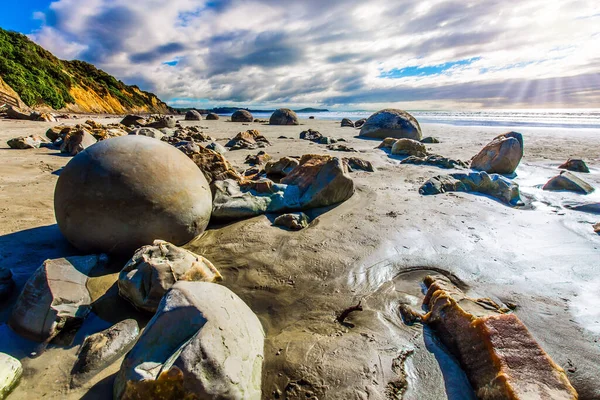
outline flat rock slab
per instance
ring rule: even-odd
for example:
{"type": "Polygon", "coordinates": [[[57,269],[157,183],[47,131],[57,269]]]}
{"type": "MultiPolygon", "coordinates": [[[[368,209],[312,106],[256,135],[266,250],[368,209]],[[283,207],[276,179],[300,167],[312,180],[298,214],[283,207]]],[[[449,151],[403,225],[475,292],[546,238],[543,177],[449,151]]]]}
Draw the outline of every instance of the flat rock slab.
{"type": "Polygon", "coordinates": [[[5,399],[18,384],[23,371],[21,364],[18,360],[4,353],[0,353],[0,400],[5,399]]]}
{"type": "Polygon", "coordinates": [[[588,194],[593,192],[594,188],[586,182],[581,179],[575,175],[567,171],[562,171],[560,174],[552,178],[543,186],[543,190],[552,191],[570,191],[583,194],[588,194]]]}
{"type": "Polygon", "coordinates": [[[422,320],[435,329],[441,341],[459,361],[466,373],[479,399],[486,400],[511,399],[554,399],[574,400],[579,397],[571,384],[564,370],[554,362],[540,346],[516,315],[501,313],[489,299],[471,299],[444,278],[437,276],[429,276],[424,280],[428,290],[423,303],[431,310],[422,320]]]}
{"type": "Polygon", "coordinates": [[[227,288],[217,284],[201,282],[184,282],[180,281],[164,296],[155,315],[132,350],[127,355],[114,382],[114,399],[138,399],[145,398],[160,399],[183,398],[260,399],[264,341],[264,332],[258,318],[242,300],[227,288]]]}
{"type": "Polygon", "coordinates": [[[105,256],[91,255],[89,256],[77,256],[47,260],[33,273],[26,283],[15,305],[8,323],[15,332],[31,340],[38,341],[45,341],[57,335],[65,325],[85,318],[91,310],[91,298],[86,287],[89,271],[106,261],[105,256]]]}

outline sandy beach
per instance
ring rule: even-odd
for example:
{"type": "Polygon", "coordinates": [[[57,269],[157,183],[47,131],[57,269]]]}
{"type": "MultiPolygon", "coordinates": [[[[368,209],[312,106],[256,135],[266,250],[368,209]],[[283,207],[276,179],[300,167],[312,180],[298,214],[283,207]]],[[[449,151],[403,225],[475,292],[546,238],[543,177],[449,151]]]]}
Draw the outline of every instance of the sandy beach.
{"type": "MultiPolygon", "coordinates": [[[[422,278],[432,272],[446,275],[473,297],[489,297],[499,303],[515,305],[514,311],[553,360],[564,369],[582,399],[600,399],[600,237],[591,227],[600,220],[600,215],[570,210],[563,205],[578,202],[600,202],[600,189],[590,195],[541,191],[541,186],[561,171],[556,167],[571,157],[584,159],[592,172],[578,175],[594,187],[600,188],[600,129],[470,127],[422,123],[423,136],[436,136],[442,143],[426,145],[431,152],[467,161],[496,135],[514,129],[524,136],[524,156],[513,180],[519,184],[525,207],[511,208],[490,197],[468,193],[449,193],[422,197],[417,190],[429,178],[454,171],[423,165],[400,165],[401,159],[375,147],[381,142],[358,137],[358,129],[341,127],[339,121],[302,120],[300,126],[272,126],[261,123],[231,123],[224,118],[216,121],[180,121],[183,126],[198,126],[222,145],[242,130],[257,129],[273,144],[263,149],[274,158],[315,153],[365,158],[375,166],[376,172],[351,172],[357,192],[341,205],[307,211],[312,220],[308,228],[294,233],[272,225],[274,215],[265,215],[226,224],[214,224],[185,247],[211,260],[225,278],[222,283],[242,298],[258,316],[266,332],[262,385],[263,398],[373,399],[381,397],[394,374],[390,364],[402,353],[410,352],[405,365],[407,386],[403,399],[465,399],[468,382],[454,359],[441,346],[432,331],[419,325],[405,326],[397,310],[401,303],[420,308],[423,300],[422,278]],[[343,138],[357,153],[326,150],[326,146],[299,139],[300,132],[309,128],[335,138],[343,138]],[[361,301],[365,311],[351,314],[352,329],[334,322],[340,311],[361,301]]],[[[70,345],[52,345],[36,359],[29,356],[39,345],[21,338],[5,326],[13,303],[28,277],[45,259],[77,254],[59,232],[54,215],[53,194],[60,171],[71,158],[49,149],[10,150],[5,142],[13,137],[42,134],[57,123],[0,120],[0,266],[11,269],[18,288],[0,308],[0,350],[21,360],[25,375],[9,399],[109,399],[120,359],[81,388],[69,389],[69,375],[78,347],[85,335],[105,328],[130,314],[143,323],[148,320],[115,294],[120,260],[104,271],[96,271],[87,286],[95,295],[94,312],[88,317],[70,345]]],[[[234,150],[224,155],[240,172],[248,167],[244,157],[259,150],[234,150]]],[[[102,124],[120,121],[121,117],[91,117],[102,124]]],[[[88,117],[64,121],[68,126],[84,122],[88,117]]]]}

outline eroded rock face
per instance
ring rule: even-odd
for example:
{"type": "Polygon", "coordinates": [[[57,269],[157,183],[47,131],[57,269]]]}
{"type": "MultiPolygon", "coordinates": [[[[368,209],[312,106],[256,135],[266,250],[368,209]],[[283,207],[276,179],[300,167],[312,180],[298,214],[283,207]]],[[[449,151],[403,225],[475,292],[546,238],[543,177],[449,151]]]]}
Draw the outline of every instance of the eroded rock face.
{"type": "Polygon", "coordinates": [[[299,160],[291,157],[283,157],[276,161],[268,161],[265,167],[265,171],[267,175],[278,176],[285,176],[300,164],[299,160]]]}
{"type": "Polygon", "coordinates": [[[261,373],[263,360],[264,332],[258,318],[246,304],[230,290],[218,284],[199,282],[183,282],[179,281],[163,298],[156,313],[133,348],[126,357],[115,379],[114,388],[114,399],[132,399],[139,398],[170,399],[175,392],[179,398],[261,399],[261,373]]]}
{"type": "Polygon", "coordinates": [[[355,128],[359,128],[363,126],[367,119],[365,117],[354,122],[354,126],[355,128]]]}
{"type": "Polygon", "coordinates": [[[300,134],[300,139],[313,141],[315,142],[319,142],[323,137],[323,135],[319,132],[315,130],[309,129],[306,131],[302,131],[300,134]]]}
{"type": "Polygon", "coordinates": [[[209,184],[210,184],[216,180],[232,179],[238,181],[242,181],[243,179],[239,173],[235,170],[222,154],[199,145],[195,145],[190,148],[186,147],[180,148],[196,165],[201,170],[209,184]]]}
{"type": "Polygon", "coordinates": [[[256,130],[247,130],[249,131],[240,132],[224,146],[227,147],[231,150],[246,149],[253,149],[270,145],[270,142],[256,130]]]}
{"type": "Polygon", "coordinates": [[[217,114],[213,113],[209,113],[208,115],[207,113],[206,120],[219,120],[219,116],[217,114]]]}
{"type": "Polygon", "coordinates": [[[413,139],[418,141],[422,139],[422,135],[420,125],[414,117],[405,111],[394,109],[385,109],[376,113],[369,117],[361,128],[359,136],[370,138],[378,138],[382,139],[390,137],[398,139],[403,138],[413,139]]]}
{"type": "Polygon", "coordinates": [[[391,149],[391,153],[394,155],[405,155],[423,157],[427,155],[427,149],[423,144],[418,141],[410,139],[399,139],[394,142],[391,149]]]}
{"type": "Polygon", "coordinates": [[[46,139],[38,135],[32,135],[25,137],[19,137],[8,140],[7,144],[10,148],[17,149],[24,149],[39,148],[43,144],[48,142],[46,139]]]}
{"type": "Polygon", "coordinates": [[[375,170],[371,162],[357,157],[349,157],[347,158],[343,158],[343,163],[348,167],[349,172],[353,172],[355,170],[361,170],[369,172],[374,172],[375,170]]]}
{"type": "Polygon", "coordinates": [[[266,163],[267,161],[271,160],[272,157],[264,151],[260,151],[255,155],[248,155],[245,160],[245,163],[252,165],[262,165],[266,163]]]}
{"type": "Polygon", "coordinates": [[[5,399],[18,384],[23,372],[23,369],[19,360],[4,353],[0,353],[0,399],[5,399]]]}
{"type": "Polygon", "coordinates": [[[132,319],[127,319],[122,321],[103,331],[87,336],[78,351],[77,359],[71,371],[71,388],[76,387],[82,384],[110,365],[132,348],[139,334],[139,327],[137,322],[132,319]]]}
{"type": "Polygon", "coordinates": [[[127,127],[141,126],[145,126],[147,122],[148,121],[144,118],[140,116],[134,115],[126,115],[119,123],[127,127]]]}
{"type": "Polygon", "coordinates": [[[198,121],[202,120],[202,116],[198,111],[194,110],[190,110],[186,112],[185,116],[185,120],[188,121],[198,121]]]}
{"type": "Polygon", "coordinates": [[[89,272],[94,268],[107,262],[105,256],[91,255],[93,256],[77,256],[50,260],[46,260],[30,277],[24,287],[15,305],[8,323],[15,332],[31,340],[40,342],[48,340],[55,336],[67,325],[79,322],[87,316],[91,309],[91,299],[86,286],[89,272]]]}
{"type": "Polygon", "coordinates": [[[355,125],[351,120],[347,118],[343,118],[341,122],[341,127],[355,127],[355,125]]]}
{"type": "Polygon", "coordinates": [[[552,178],[543,186],[543,190],[552,191],[570,191],[583,194],[588,194],[593,192],[594,188],[590,185],[575,175],[567,171],[562,171],[560,174],[552,178]]]}
{"type": "Polygon", "coordinates": [[[516,169],[523,155],[523,139],[522,134],[515,132],[509,132],[500,135],[495,138],[482,149],[478,154],[474,156],[471,162],[471,168],[489,173],[508,174],[512,174],[516,169]]]}
{"type": "Polygon", "coordinates": [[[307,215],[301,212],[297,213],[291,213],[283,214],[274,219],[273,225],[282,226],[294,231],[303,229],[307,227],[309,222],[309,219],[307,215]]]}
{"type": "Polygon", "coordinates": [[[164,142],[140,135],[129,135],[100,142],[77,155],[63,169],[56,185],[54,200],[55,214],[60,230],[70,242],[82,251],[91,252],[105,252],[130,255],[140,247],[161,238],[177,245],[182,245],[204,231],[210,217],[212,205],[210,188],[202,171],[181,152],[164,142]],[[135,156],[135,162],[130,161],[135,156]]]}
{"type": "Polygon", "coordinates": [[[159,116],[155,118],[153,122],[147,123],[146,126],[153,128],[159,129],[166,128],[175,128],[177,123],[174,116],[170,115],[165,115],[167,116],[162,115],[164,116],[159,116]]]}
{"type": "Polygon", "coordinates": [[[135,129],[128,133],[131,135],[140,135],[149,137],[154,138],[160,140],[164,138],[165,134],[159,130],[155,128],[147,127],[141,127],[135,129]]]}
{"type": "Polygon", "coordinates": [[[254,119],[252,115],[249,111],[245,110],[237,110],[232,114],[231,119],[232,122],[253,122],[254,119]]]}
{"type": "Polygon", "coordinates": [[[494,174],[489,175],[484,172],[465,173],[458,173],[447,175],[442,175],[431,178],[420,187],[419,193],[423,195],[430,195],[453,191],[466,192],[476,192],[489,195],[511,206],[519,206],[524,204],[520,198],[519,185],[500,175],[494,174]]]}
{"type": "Polygon", "coordinates": [[[298,125],[299,123],[298,118],[295,112],[289,109],[285,108],[280,108],[273,113],[270,118],[269,123],[271,125],[298,125]]]}
{"type": "Polygon", "coordinates": [[[216,282],[223,278],[210,261],[203,257],[167,242],[157,239],[152,245],[145,246],[139,249],[121,271],[118,280],[119,294],[139,309],[154,313],[165,293],[178,281],[193,281],[216,282]]]}
{"type": "Polygon", "coordinates": [[[511,399],[553,399],[576,400],[578,396],[563,369],[555,363],[541,347],[515,314],[505,314],[490,307],[490,303],[482,305],[481,301],[468,298],[464,293],[442,277],[437,276],[425,278],[425,283],[428,288],[424,302],[430,311],[422,320],[435,329],[441,341],[459,361],[480,400],[511,399]]]}
{"type": "Polygon", "coordinates": [[[67,135],[66,135],[60,148],[61,153],[65,153],[74,156],[96,143],[97,141],[90,132],[84,129],[71,130],[67,135]]]}

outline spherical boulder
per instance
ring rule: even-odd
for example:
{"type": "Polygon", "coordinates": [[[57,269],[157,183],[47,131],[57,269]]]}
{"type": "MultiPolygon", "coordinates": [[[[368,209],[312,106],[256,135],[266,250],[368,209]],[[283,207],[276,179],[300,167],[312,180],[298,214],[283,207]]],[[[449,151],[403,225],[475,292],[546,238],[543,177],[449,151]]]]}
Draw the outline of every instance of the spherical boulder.
{"type": "Polygon", "coordinates": [[[200,113],[196,110],[190,110],[186,112],[185,116],[185,120],[188,121],[197,121],[202,120],[202,117],[200,113]]]}
{"type": "Polygon", "coordinates": [[[237,110],[232,114],[231,119],[232,122],[253,122],[254,118],[252,114],[247,110],[237,110]]]}
{"type": "Polygon", "coordinates": [[[219,115],[218,115],[215,113],[208,113],[206,117],[206,120],[219,120],[219,115]]]}
{"type": "Polygon", "coordinates": [[[421,128],[417,120],[411,115],[404,111],[396,109],[384,109],[370,116],[361,128],[359,136],[371,138],[375,138],[384,139],[389,137],[396,138],[406,138],[420,141],[422,138],[421,128]]]}
{"type": "Polygon", "coordinates": [[[212,209],[212,198],[209,186],[201,170],[182,152],[162,141],[139,135],[129,135],[102,141],[86,149],[71,160],[62,170],[55,189],[54,202],[56,219],[61,232],[75,247],[85,252],[103,252],[130,256],[139,247],[150,244],[156,239],[163,239],[180,246],[204,231],[210,218],[212,209]]]}
{"type": "Polygon", "coordinates": [[[270,118],[269,123],[271,125],[299,125],[298,118],[295,112],[289,109],[285,108],[281,108],[275,111],[274,111],[270,118]]]}

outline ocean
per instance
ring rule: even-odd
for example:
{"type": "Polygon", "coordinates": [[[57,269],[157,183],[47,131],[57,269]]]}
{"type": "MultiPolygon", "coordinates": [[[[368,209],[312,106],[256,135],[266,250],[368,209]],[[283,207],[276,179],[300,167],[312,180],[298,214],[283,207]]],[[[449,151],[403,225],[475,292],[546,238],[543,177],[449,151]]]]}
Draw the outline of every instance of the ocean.
{"type": "MultiPolygon", "coordinates": [[[[600,129],[600,109],[547,109],[545,110],[477,110],[455,111],[435,111],[407,110],[421,123],[427,123],[446,124],[460,126],[493,126],[516,127],[562,128],[585,129],[600,129]]],[[[367,118],[374,112],[370,111],[328,111],[330,112],[298,113],[299,118],[306,119],[310,116],[314,116],[317,120],[339,120],[349,117],[352,121],[363,118],[367,118]]],[[[258,112],[253,114],[255,118],[266,119],[270,118],[270,113],[262,113],[258,112]]]]}

